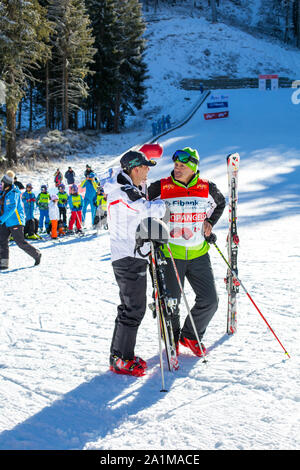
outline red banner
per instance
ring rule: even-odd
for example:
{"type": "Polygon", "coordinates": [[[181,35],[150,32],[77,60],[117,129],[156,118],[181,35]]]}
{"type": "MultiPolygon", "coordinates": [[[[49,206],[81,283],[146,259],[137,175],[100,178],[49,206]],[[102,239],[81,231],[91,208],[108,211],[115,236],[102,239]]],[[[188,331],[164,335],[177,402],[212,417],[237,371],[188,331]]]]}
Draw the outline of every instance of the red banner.
{"type": "Polygon", "coordinates": [[[217,119],[221,118],[225,118],[229,116],[229,111],[225,111],[223,112],[209,113],[205,113],[204,116],[205,120],[217,119]]]}
{"type": "Polygon", "coordinates": [[[259,79],[278,79],[278,74],[266,74],[264,75],[259,75],[259,79]]]}

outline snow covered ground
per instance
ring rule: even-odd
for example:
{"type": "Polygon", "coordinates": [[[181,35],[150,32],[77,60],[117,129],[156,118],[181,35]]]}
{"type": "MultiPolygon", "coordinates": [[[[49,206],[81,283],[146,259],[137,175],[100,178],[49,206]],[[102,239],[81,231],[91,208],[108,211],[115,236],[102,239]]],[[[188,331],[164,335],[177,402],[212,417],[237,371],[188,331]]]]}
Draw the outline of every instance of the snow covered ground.
{"type": "MultiPolygon", "coordinates": [[[[11,247],[10,270],[0,274],[1,309],[0,347],[0,449],[190,449],[298,449],[300,444],[299,314],[300,208],[300,138],[298,128],[300,107],[291,103],[292,91],[262,92],[255,90],[219,91],[229,96],[230,118],[217,121],[204,121],[202,108],[187,125],[161,139],[165,155],[150,175],[151,180],[167,175],[172,166],[170,157],[175,149],[188,145],[200,151],[202,177],[212,179],[227,196],[226,154],[236,150],[242,155],[239,188],[238,226],[241,243],[239,253],[239,276],[291,356],[289,360],[244,293],[238,295],[238,334],[229,337],[225,334],[227,298],[224,282],[226,266],[214,247],[210,250],[220,301],[219,308],[208,329],[204,341],[209,353],[207,365],[181,348],[179,372],[165,374],[167,394],[160,393],[161,383],[156,322],[148,309],[139,331],[136,352],[148,362],[149,372],[142,378],[119,376],[108,371],[109,348],[119,297],[110,262],[109,234],[105,231],[97,238],[88,235],[81,239],[66,239],[60,243],[35,242],[42,252],[41,266],[32,268],[31,259],[15,246],[11,247]]],[[[144,137],[140,134],[129,132],[125,135],[104,138],[93,156],[70,161],[78,176],[82,174],[88,160],[99,173],[106,163],[144,137]]],[[[45,179],[50,183],[55,168],[67,169],[69,161],[38,172],[19,176],[22,181],[31,180],[36,190],[45,179]]],[[[228,206],[215,229],[220,249],[226,254],[228,206]]],[[[186,293],[192,306],[193,294],[187,283],[186,293]]],[[[150,302],[151,284],[149,279],[148,297],[150,302]]],[[[186,313],[182,305],[182,320],[186,313]]]]}
{"type": "MultiPolygon", "coordinates": [[[[176,149],[187,145],[199,149],[201,176],[213,180],[227,196],[226,154],[237,150],[241,156],[239,188],[238,227],[241,242],[239,252],[239,276],[291,356],[289,360],[243,291],[238,296],[238,334],[226,336],[227,295],[224,283],[227,267],[213,246],[210,251],[220,300],[219,308],[208,329],[204,341],[209,353],[207,365],[181,348],[179,372],[165,374],[167,394],[160,393],[161,383],[156,322],[148,309],[139,332],[136,352],[148,362],[150,372],[140,379],[115,375],[108,371],[108,355],[116,311],[119,300],[110,260],[109,233],[103,232],[98,238],[88,235],[81,239],[68,238],[57,244],[50,241],[34,242],[42,251],[42,265],[33,268],[31,259],[15,246],[11,247],[10,271],[0,273],[0,408],[0,449],[186,449],[190,450],[213,449],[298,449],[300,444],[299,313],[300,239],[300,143],[299,124],[300,106],[292,103],[292,89],[261,93],[257,90],[215,90],[229,96],[229,119],[205,122],[203,115],[206,103],[187,125],[163,137],[164,154],[158,166],[150,172],[150,179],[154,180],[168,174],[172,166],[170,157],[176,149]]],[[[147,61],[149,65],[148,100],[141,112],[129,120],[129,129],[121,135],[102,135],[98,146],[66,161],[55,162],[34,172],[26,171],[18,175],[22,183],[32,182],[37,193],[42,183],[53,184],[53,173],[58,166],[64,173],[71,164],[80,182],[87,162],[99,174],[127,149],[146,140],[151,134],[151,122],[169,113],[173,122],[180,121],[199,98],[198,92],[179,89],[181,78],[204,78],[222,74],[244,77],[271,72],[300,79],[299,52],[290,47],[254,37],[222,24],[213,25],[203,19],[188,17],[171,18],[165,15],[162,21],[149,24],[147,61]],[[208,48],[210,56],[202,54],[208,48]]],[[[228,206],[215,229],[219,246],[226,255],[228,206]]],[[[186,283],[186,293],[191,306],[194,294],[186,283]]],[[[150,302],[151,284],[149,279],[148,297],[150,302]]],[[[182,321],[186,313],[182,305],[182,321]]]]}

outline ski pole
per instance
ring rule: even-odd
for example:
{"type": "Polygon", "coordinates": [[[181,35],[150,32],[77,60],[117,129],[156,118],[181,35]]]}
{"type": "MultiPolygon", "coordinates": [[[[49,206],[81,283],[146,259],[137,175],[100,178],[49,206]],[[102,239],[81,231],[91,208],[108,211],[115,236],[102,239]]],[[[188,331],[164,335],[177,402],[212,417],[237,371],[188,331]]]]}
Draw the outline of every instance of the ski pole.
{"type": "Polygon", "coordinates": [[[162,350],[161,340],[160,321],[160,314],[158,302],[158,297],[157,280],[156,276],[155,269],[153,269],[153,266],[155,266],[155,259],[153,242],[151,241],[150,245],[151,247],[151,253],[152,271],[153,279],[155,307],[156,313],[157,322],[158,334],[159,347],[160,361],[161,372],[162,386],[161,392],[168,392],[165,388],[164,373],[163,365],[162,350]]]}
{"type": "Polygon", "coordinates": [[[212,244],[213,244],[225,262],[228,268],[232,274],[236,279],[243,289],[247,296],[258,312],[278,342],[281,346],[287,356],[290,358],[289,354],[285,348],[266,319],[258,307],[245,287],[242,282],[238,277],[236,272],[232,269],[228,261],[223,254],[219,248],[216,243],[216,235],[212,233],[210,236],[211,237],[211,241],[210,242],[208,237],[207,241],[212,244]]]}
{"type": "Polygon", "coordinates": [[[193,328],[195,336],[199,345],[200,350],[203,357],[203,362],[206,363],[207,361],[205,357],[205,354],[202,347],[194,321],[188,304],[186,296],[183,289],[182,284],[180,280],[179,274],[176,266],[175,261],[170,248],[169,243],[166,244],[171,260],[180,290],[185,303],[186,308],[193,328]]]}

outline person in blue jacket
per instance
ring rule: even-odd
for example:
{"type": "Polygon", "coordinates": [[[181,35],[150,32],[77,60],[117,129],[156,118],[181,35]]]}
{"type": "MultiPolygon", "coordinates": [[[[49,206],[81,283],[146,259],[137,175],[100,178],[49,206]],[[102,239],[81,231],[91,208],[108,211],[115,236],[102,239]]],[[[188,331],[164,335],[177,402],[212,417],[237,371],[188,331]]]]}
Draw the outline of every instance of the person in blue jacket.
{"type": "Polygon", "coordinates": [[[87,174],[86,179],[82,182],[80,186],[83,188],[86,188],[86,190],[83,203],[82,218],[84,224],[85,220],[87,208],[90,204],[91,209],[92,223],[93,225],[94,218],[96,214],[96,208],[93,202],[96,195],[97,194],[98,180],[94,172],[91,172],[87,174]]]}
{"type": "Polygon", "coordinates": [[[40,239],[41,237],[37,234],[38,228],[38,220],[34,216],[34,212],[36,204],[36,196],[32,191],[33,187],[31,183],[26,184],[26,189],[22,195],[22,200],[25,212],[25,217],[26,221],[24,229],[25,238],[32,239],[40,239]]]}
{"type": "Polygon", "coordinates": [[[0,193],[0,270],[8,269],[9,265],[9,237],[12,236],[18,247],[23,250],[35,260],[35,265],[39,265],[41,258],[41,252],[27,242],[24,238],[24,232],[25,216],[23,204],[21,198],[21,194],[18,188],[14,186],[14,172],[8,170],[2,179],[2,189],[0,193]]]}
{"type": "Polygon", "coordinates": [[[49,203],[51,198],[46,185],[44,184],[42,185],[41,186],[41,191],[38,195],[36,200],[37,206],[40,212],[39,223],[39,228],[40,232],[43,232],[44,222],[45,220],[45,230],[46,232],[49,228],[50,219],[49,218],[49,203]]]}

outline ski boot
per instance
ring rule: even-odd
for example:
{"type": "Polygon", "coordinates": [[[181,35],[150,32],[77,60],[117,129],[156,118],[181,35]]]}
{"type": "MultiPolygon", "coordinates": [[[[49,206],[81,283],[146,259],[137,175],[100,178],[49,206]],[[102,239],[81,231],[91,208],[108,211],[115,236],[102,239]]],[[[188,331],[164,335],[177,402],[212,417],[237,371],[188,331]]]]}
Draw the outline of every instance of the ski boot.
{"type": "Polygon", "coordinates": [[[123,360],[117,356],[113,355],[110,358],[110,370],[118,374],[137,376],[141,376],[145,375],[146,367],[146,362],[139,358],[135,356],[133,360],[123,360]]]}
{"type": "Polygon", "coordinates": [[[193,340],[183,337],[179,339],[179,341],[181,345],[190,349],[196,356],[201,357],[206,355],[206,349],[203,343],[201,343],[201,348],[200,348],[198,343],[197,340],[193,340]],[[201,349],[202,347],[202,351],[201,349]]]}

